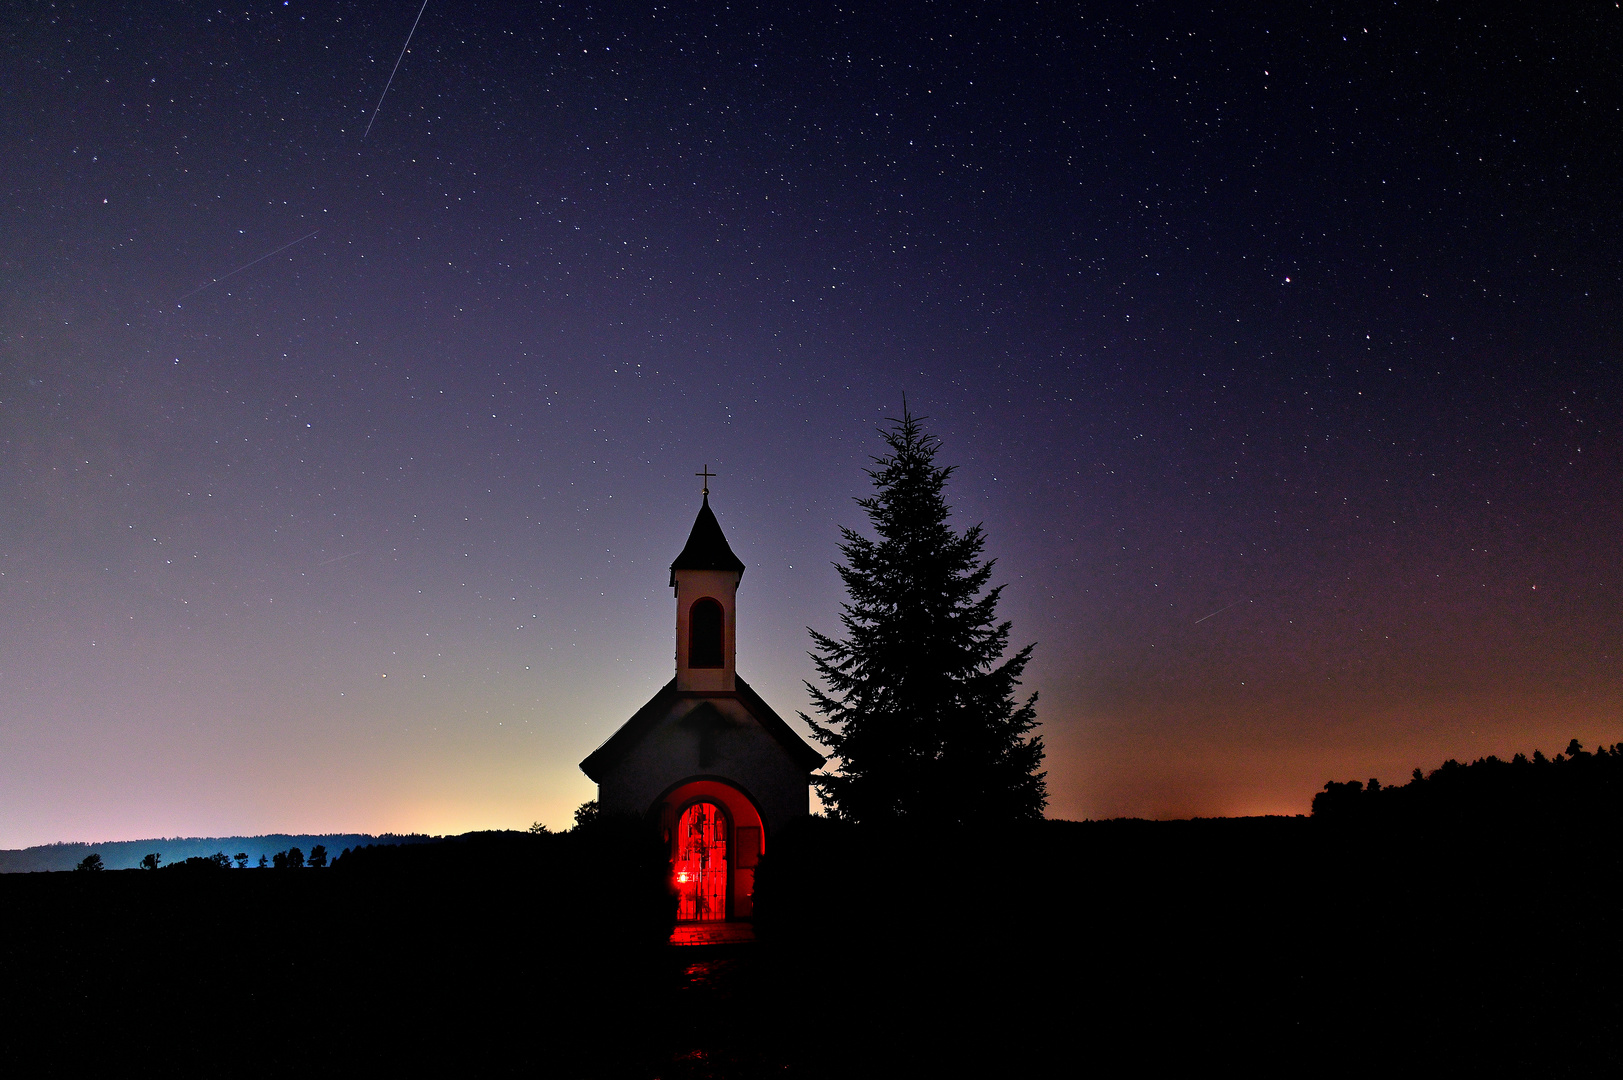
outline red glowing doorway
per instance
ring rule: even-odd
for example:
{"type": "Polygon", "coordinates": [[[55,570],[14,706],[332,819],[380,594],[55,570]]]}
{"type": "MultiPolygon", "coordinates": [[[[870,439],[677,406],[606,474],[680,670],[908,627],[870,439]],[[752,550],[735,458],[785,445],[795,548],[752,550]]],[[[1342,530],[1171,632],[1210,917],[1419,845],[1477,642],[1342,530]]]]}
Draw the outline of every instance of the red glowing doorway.
{"type": "Polygon", "coordinates": [[[724,920],[727,916],[728,872],[728,821],[720,806],[707,801],[700,801],[688,806],[682,813],[677,824],[677,849],[674,869],[678,900],[677,918],[681,921],[724,920]]]}

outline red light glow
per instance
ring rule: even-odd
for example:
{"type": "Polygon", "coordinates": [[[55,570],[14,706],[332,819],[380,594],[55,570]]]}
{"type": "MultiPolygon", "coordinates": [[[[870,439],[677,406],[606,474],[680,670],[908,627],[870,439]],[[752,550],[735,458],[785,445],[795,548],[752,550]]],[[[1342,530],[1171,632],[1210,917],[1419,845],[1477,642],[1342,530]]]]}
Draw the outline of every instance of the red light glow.
{"type": "Polygon", "coordinates": [[[677,848],[674,877],[678,887],[678,920],[683,921],[721,920],[727,918],[728,868],[727,862],[728,820],[720,807],[710,802],[696,802],[683,811],[677,825],[677,848]]]}

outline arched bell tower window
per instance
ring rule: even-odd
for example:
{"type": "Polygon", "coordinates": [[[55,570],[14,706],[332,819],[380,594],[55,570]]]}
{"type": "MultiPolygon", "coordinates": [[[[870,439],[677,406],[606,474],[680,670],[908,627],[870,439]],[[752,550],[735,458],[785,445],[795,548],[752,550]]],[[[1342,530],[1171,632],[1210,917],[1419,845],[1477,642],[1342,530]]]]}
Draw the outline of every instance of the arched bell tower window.
{"type": "Polygon", "coordinates": [[[688,665],[692,668],[724,668],[724,612],[721,604],[713,598],[703,597],[694,602],[689,612],[689,638],[688,665]]]}

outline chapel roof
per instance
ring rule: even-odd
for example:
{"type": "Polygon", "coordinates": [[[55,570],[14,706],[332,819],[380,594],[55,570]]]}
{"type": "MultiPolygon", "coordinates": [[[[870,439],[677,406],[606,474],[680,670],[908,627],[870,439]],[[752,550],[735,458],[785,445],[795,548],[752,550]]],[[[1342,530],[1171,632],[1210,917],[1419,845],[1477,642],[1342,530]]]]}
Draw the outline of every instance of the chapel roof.
{"type": "Polygon", "coordinates": [[[679,570],[715,570],[744,572],[745,566],[728,545],[719,523],[709,505],[706,493],[686,544],[671,566],[671,586],[675,585],[675,572],[679,570]]]}
{"type": "Polygon", "coordinates": [[[809,772],[823,765],[826,759],[789,726],[749,685],[742,677],[735,677],[736,692],[683,693],[677,690],[674,678],[579,765],[589,778],[599,782],[607,771],[647,735],[656,724],[670,713],[671,708],[680,697],[702,697],[708,699],[733,698],[779,743],[797,765],[809,772]]]}

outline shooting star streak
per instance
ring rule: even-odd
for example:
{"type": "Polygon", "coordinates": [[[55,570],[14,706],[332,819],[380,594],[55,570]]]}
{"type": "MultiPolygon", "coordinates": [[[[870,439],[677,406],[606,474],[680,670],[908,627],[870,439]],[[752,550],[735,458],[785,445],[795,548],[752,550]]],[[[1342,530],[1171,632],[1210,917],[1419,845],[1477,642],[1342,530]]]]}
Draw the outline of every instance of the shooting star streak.
{"type": "Polygon", "coordinates": [[[277,254],[305,241],[316,235],[320,230],[316,230],[261,256],[217,278],[212,279],[205,284],[179,298],[176,302],[177,307],[183,301],[205,290],[218,282],[225,280],[277,254]]]}
{"type": "Polygon", "coordinates": [[[319,563],[318,566],[325,566],[365,553],[362,551],[357,551],[325,560],[319,563]]]}
{"type": "Polygon", "coordinates": [[[1241,603],[1248,602],[1244,597],[1195,621],[1195,625],[1224,612],[1241,603]]]}
{"type": "Polygon", "coordinates": [[[379,110],[406,51],[409,47],[409,43],[426,8],[428,0],[424,0],[422,5],[393,68],[382,93],[362,137],[363,142],[373,125],[379,110]]]}

